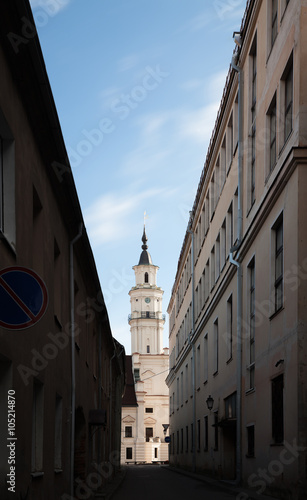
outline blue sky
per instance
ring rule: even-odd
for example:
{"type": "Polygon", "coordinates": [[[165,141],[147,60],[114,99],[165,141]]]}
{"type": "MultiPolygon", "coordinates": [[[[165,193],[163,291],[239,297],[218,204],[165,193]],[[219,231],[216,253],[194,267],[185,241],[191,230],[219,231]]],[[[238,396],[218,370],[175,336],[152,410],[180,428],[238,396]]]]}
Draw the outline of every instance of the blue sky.
{"type": "MultiPolygon", "coordinates": [[[[154,264],[159,266],[158,284],[164,290],[163,313],[167,308],[176,272],[179,255],[219,105],[234,46],[232,34],[240,28],[246,0],[158,0],[154,2],[145,0],[32,0],[31,5],[67,149],[70,159],[88,234],[90,238],[114,336],[130,352],[130,334],[127,317],[130,312],[130,299],[128,293],[135,281],[132,266],[137,264],[140,255],[144,210],[147,214],[146,227],[149,249],[154,264]]],[[[165,323],[164,346],[168,346],[168,322],[165,323]]]]}

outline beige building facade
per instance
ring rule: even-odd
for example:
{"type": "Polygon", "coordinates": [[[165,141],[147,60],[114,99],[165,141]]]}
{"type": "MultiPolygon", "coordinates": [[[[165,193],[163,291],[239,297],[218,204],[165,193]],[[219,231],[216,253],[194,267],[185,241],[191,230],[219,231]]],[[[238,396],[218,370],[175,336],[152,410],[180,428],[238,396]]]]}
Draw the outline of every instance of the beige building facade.
{"type": "Polygon", "coordinates": [[[306,313],[307,241],[306,207],[307,177],[306,163],[307,157],[306,77],[307,65],[307,2],[298,0],[249,0],[247,4],[240,31],[234,34],[236,46],[181,252],[168,310],[169,316],[170,371],[167,380],[170,391],[170,464],[224,479],[234,479],[258,492],[274,495],[278,498],[302,499],[306,497],[307,400],[306,395],[307,376],[306,313]]]}
{"type": "Polygon", "coordinates": [[[168,389],[165,380],[169,367],[169,361],[168,348],[163,348],[163,327],[165,320],[165,316],[162,312],[162,302],[163,290],[157,286],[157,272],[159,268],[152,263],[151,257],[148,251],[147,238],[144,227],[142,251],[138,265],[133,267],[137,284],[129,291],[131,307],[131,313],[128,318],[131,332],[131,356],[126,356],[126,368],[127,378],[126,389],[122,404],[122,436],[121,463],[147,463],[164,462],[168,460],[168,445],[165,441],[169,420],[169,402],[168,389]]]}

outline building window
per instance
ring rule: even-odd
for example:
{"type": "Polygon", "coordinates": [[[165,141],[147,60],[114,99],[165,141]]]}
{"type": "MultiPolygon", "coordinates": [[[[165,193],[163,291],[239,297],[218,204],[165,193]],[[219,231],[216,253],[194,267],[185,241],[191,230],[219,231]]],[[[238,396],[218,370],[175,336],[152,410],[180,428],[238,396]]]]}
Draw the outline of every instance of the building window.
{"type": "Polygon", "coordinates": [[[145,433],[146,437],[146,442],[149,442],[150,438],[153,438],[153,428],[149,427],[146,427],[146,431],[145,429],[146,435],[145,433]]]}
{"type": "Polygon", "coordinates": [[[219,233],[216,240],[215,249],[215,260],[216,258],[215,267],[215,281],[217,281],[219,277],[220,273],[220,235],[219,233]]]}
{"type": "Polygon", "coordinates": [[[200,372],[200,365],[201,367],[200,358],[200,345],[197,346],[196,355],[196,388],[199,389],[200,387],[200,377],[201,379],[200,372]]]}
{"type": "Polygon", "coordinates": [[[146,271],[144,279],[145,281],[143,282],[148,283],[149,281],[149,277],[147,272],[146,271]]]}
{"type": "Polygon", "coordinates": [[[43,384],[34,379],[33,388],[33,395],[32,418],[32,462],[31,464],[32,472],[38,471],[42,471],[43,463],[43,432],[44,410],[44,401],[43,384]]]}
{"type": "Polygon", "coordinates": [[[215,200],[216,193],[215,195],[215,179],[214,172],[211,179],[210,188],[210,192],[211,208],[211,212],[210,210],[211,216],[211,221],[214,215],[216,203],[215,200]]]}
{"type": "Polygon", "coordinates": [[[184,439],[183,432],[183,428],[181,428],[181,451],[180,449],[181,453],[183,453],[184,439]]]}
{"type": "Polygon", "coordinates": [[[232,355],[233,335],[233,312],[232,299],[232,295],[228,298],[227,303],[227,360],[228,360],[232,359],[232,355]]]}
{"type": "Polygon", "coordinates": [[[293,68],[291,63],[291,66],[287,73],[285,77],[285,138],[284,136],[285,143],[288,138],[292,130],[293,103],[293,68]]]}
{"type": "Polygon", "coordinates": [[[283,407],[283,389],[284,385],[283,380],[283,375],[280,375],[272,380],[272,438],[274,443],[279,444],[283,443],[284,437],[284,420],[283,416],[284,412],[283,407]]]}
{"type": "Polygon", "coordinates": [[[277,36],[278,28],[278,0],[271,0],[272,2],[272,6],[271,25],[271,47],[273,47],[275,40],[277,36]]]}
{"type": "Polygon", "coordinates": [[[150,353],[150,345],[147,345],[147,353],[150,353]]]}
{"type": "Polygon", "coordinates": [[[140,370],[138,369],[134,369],[134,378],[135,382],[139,381],[140,379],[140,370]]]}
{"type": "Polygon", "coordinates": [[[225,401],[225,418],[227,419],[231,419],[236,418],[236,392],[234,393],[226,398],[225,397],[224,403],[225,401]]]}
{"type": "Polygon", "coordinates": [[[231,202],[227,212],[227,223],[226,230],[227,228],[226,239],[227,244],[226,251],[227,255],[229,255],[231,247],[233,246],[234,240],[233,221],[233,203],[231,202]]]}
{"type": "Polygon", "coordinates": [[[154,449],[154,458],[157,459],[158,457],[158,449],[156,446],[154,449]]]}
{"type": "Polygon", "coordinates": [[[194,427],[192,422],[191,427],[191,452],[195,451],[194,450],[194,427]]]}
{"type": "Polygon", "coordinates": [[[227,128],[227,171],[229,170],[232,162],[233,156],[233,114],[231,113],[227,128]]]}
{"type": "Polygon", "coordinates": [[[249,364],[248,368],[249,372],[249,389],[253,389],[255,384],[255,330],[255,262],[254,257],[248,266],[249,276],[249,364]]]}
{"type": "Polygon", "coordinates": [[[212,290],[215,284],[215,247],[214,245],[211,251],[211,290],[212,290]]]}
{"type": "Polygon", "coordinates": [[[269,171],[271,172],[273,169],[276,163],[276,94],[273,99],[268,112],[269,124],[270,135],[269,148],[269,171]]]}
{"type": "Polygon", "coordinates": [[[221,175],[220,179],[221,192],[222,190],[226,180],[226,137],[225,135],[221,146],[220,157],[220,161],[221,167],[220,165],[221,175]]]}
{"type": "Polygon", "coordinates": [[[208,333],[206,333],[204,337],[204,383],[207,382],[208,378],[208,333]]]}
{"type": "Polygon", "coordinates": [[[199,452],[201,447],[200,442],[201,444],[201,433],[200,420],[197,420],[197,451],[199,452]]]}
{"type": "Polygon", "coordinates": [[[188,452],[189,442],[189,437],[188,426],[186,426],[186,452],[188,452]]]}
{"type": "Polygon", "coordinates": [[[179,440],[179,430],[177,430],[177,438],[176,442],[177,440],[176,445],[177,445],[176,448],[176,452],[178,456],[179,453],[179,449],[180,445],[179,440]]]}
{"type": "Polygon", "coordinates": [[[5,237],[9,244],[15,248],[16,240],[15,202],[15,143],[11,132],[3,115],[0,109],[0,191],[0,231],[5,237]]]}
{"type": "Polygon", "coordinates": [[[127,447],[126,450],[126,460],[131,460],[132,458],[132,447],[127,447]]]}
{"type": "Polygon", "coordinates": [[[208,190],[205,201],[205,233],[206,235],[209,229],[210,221],[210,214],[209,209],[210,211],[209,202],[209,190],[208,190]]]}
{"type": "Polygon", "coordinates": [[[132,426],[125,426],[125,438],[130,438],[134,437],[132,435],[132,426]]]}
{"type": "Polygon", "coordinates": [[[216,319],[214,323],[214,330],[213,335],[214,333],[214,360],[213,358],[214,364],[214,373],[215,375],[218,371],[218,351],[219,345],[218,347],[219,342],[218,335],[218,319],[216,319]]]}
{"type": "Polygon", "coordinates": [[[185,369],[185,379],[186,383],[185,388],[185,398],[187,402],[188,398],[188,364],[186,364],[185,369]]]}
{"type": "Polygon", "coordinates": [[[226,262],[226,218],[225,218],[221,227],[220,236],[220,265],[221,271],[224,267],[226,262]]]}
{"type": "Polygon", "coordinates": [[[256,101],[257,79],[257,41],[256,37],[255,37],[250,54],[251,62],[251,126],[250,138],[251,144],[251,153],[250,176],[250,206],[254,203],[255,199],[255,177],[256,155],[256,101]]]}
{"type": "Polygon", "coordinates": [[[255,455],[255,440],[254,429],[255,429],[254,425],[251,425],[247,427],[247,457],[254,457],[255,455]]]}
{"type": "Polygon", "coordinates": [[[151,408],[147,407],[146,409],[145,407],[145,413],[153,413],[153,408],[151,408]]]}
{"type": "Polygon", "coordinates": [[[58,470],[62,469],[62,398],[56,394],[55,413],[55,440],[54,463],[54,468],[58,470]]]}
{"type": "Polygon", "coordinates": [[[275,312],[282,308],[283,304],[283,220],[281,220],[275,228],[275,280],[274,284],[275,292],[275,312]]]}
{"type": "Polygon", "coordinates": [[[218,449],[218,416],[218,412],[215,412],[214,415],[214,450],[217,451],[218,449]]]}
{"type": "Polygon", "coordinates": [[[204,451],[208,451],[208,416],[205,416],[204,419],[204,451]]]}

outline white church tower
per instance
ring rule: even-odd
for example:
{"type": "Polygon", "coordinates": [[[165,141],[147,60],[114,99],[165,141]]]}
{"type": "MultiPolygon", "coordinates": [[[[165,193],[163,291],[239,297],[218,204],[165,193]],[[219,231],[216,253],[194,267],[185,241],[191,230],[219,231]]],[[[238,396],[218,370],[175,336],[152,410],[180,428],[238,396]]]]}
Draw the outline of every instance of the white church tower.
{"type": "Polygon", "coordinates": [[[168,445],[165,441],[169,420],[169,395],[168,388],[165,382],[168,372],[169,364],[169,355],[168,348],[163,348],[163,328],[165,321],[165,316],[162,312],[162,304],[163,290],[157,286],[157,276],[158,266],[154,265],[148,251],[147,238],[144,225],[142,250],[138,265],[133,267],[135,274],[135,285],[130,291],[131,313],[128,318],[131,332],[131,356],[126,356],[127,385],[122,404],[122,446],[121,459],[122,463],[163,462],[168,460],[168,445]]]}

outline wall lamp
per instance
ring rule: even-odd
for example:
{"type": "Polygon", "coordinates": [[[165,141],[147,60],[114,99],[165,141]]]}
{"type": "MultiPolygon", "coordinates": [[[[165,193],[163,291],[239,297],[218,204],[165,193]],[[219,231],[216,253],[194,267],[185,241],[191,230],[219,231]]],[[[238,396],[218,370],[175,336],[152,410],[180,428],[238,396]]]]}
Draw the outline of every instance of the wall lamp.
{"type": "Polygon", "coordinates": [[[233,34],[233,38],[235,42],[238,47],[241,47],[242,43],[242,39],[241,34],[240,32],[234,32],[233,34]]]}
{"type": "Polygon", "coordinates": [[[211,411],[213,407],[214,401],[214,400],[210,394],[206,400],[206,403],[209,410],[211,411]]]}

